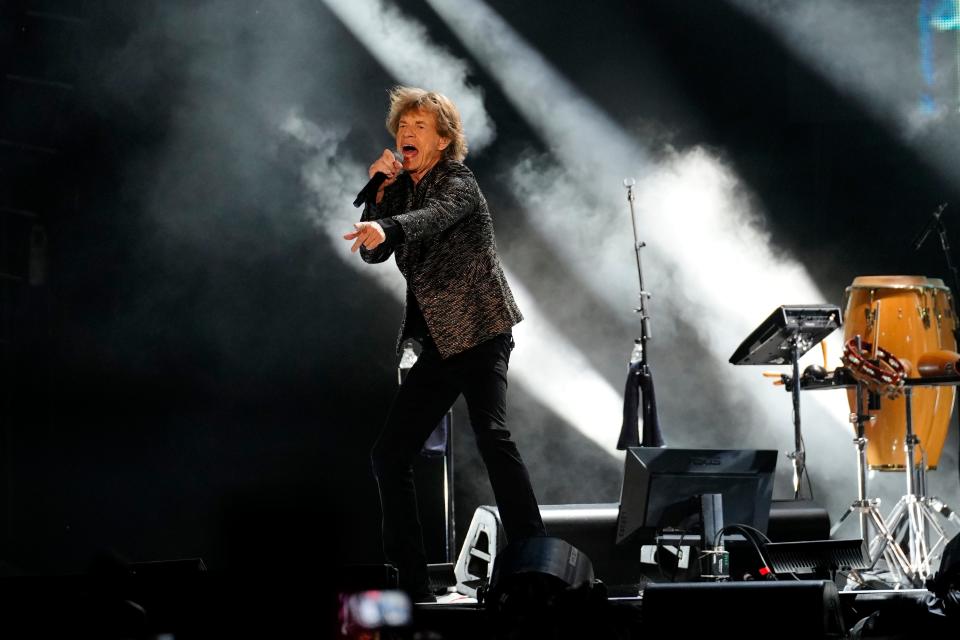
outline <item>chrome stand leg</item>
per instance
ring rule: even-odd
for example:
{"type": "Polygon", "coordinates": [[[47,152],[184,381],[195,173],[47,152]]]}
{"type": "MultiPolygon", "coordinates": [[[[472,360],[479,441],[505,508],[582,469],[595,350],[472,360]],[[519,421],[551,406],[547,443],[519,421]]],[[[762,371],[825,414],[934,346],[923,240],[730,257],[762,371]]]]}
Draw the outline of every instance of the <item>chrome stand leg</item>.
{"type": "MultiPolygon", "coordinates": [[[[856,427],[857,436],[853,441],[857,448],[858,490],[858,497],[831,530],[830,535],[834,536],[849,516],[854,512],[858,514],[860,537],[864,540],[869,540],[869,551],[872,570],[882,556],[889,570],[894,575],[898,583],[903,583],[905,575],[910,572],[910,562],[903,550],[897,543],[890,527],[888,527],[879,511],[880,500],[867,498],[867,473],[865,424],[874,418],[865,412],[864,399],[865,387],[858,383],[857,388],[857,413],[850,416],[850,420],[856,427]],[[871,526],[876,533],[871,540],[870,533],[871,526]]],[[[852,577],[863,585],[859,572],[853,572],[852,577]]],[[[899,502],[894,508],[894,512],[899,514],[904,506],[899,502]]]]}
{"type": "Polygon", "coordinates": [[[906,467],[905,471],[906,493],[891,511],[884,524],[892,539],[885,537],[882,542],[875,538],[871,543],[871,555],[874,548],[895,548],[898,552],[897,563],[901,564],[898,578],[905,586],[922,587],[933,572],[933,561],[947,540],[947,533],[935,517],[936,513],[960,527],[960,519],[940,498],[929,498],[924,495],[926,488],[926,459],[924,455],[918,468],[915,459],[916,449],[920,441],[913,431],[912,416],[912,389],[908,386],[905,390],[906,420],[906,467]],[[902,567],[903,545],[910,551],[906,567],[902,567]]]}
{"type": "MultiPolygon", "coordinates": [[[[888,570],[894,575],[898,585],[909,584],[912,571],[911,562],[894,534],[897,528],[887,525],[878,511],[874,509],[871,514],[877,533],[870,545],[871,568],[875,567],[878,560],[883,557],[886,562],[888,570]]],[[[901,501],[895,506],[894,510],[902,514],[905,506],[901,501]]]]}

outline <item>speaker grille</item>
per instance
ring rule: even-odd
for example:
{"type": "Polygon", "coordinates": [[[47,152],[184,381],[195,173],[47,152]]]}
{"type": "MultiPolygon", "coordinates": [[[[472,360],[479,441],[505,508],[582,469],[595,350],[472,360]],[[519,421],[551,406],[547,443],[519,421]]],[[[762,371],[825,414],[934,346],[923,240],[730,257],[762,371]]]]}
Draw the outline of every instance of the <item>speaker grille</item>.
{"type": "Polygon", "coordinates": [[[811,573],[819,571],[830,571],[868,568],[870,563],[863,539],[843,539],[780,543],[770,543],[764,546],[775,573],[811,573]]]}

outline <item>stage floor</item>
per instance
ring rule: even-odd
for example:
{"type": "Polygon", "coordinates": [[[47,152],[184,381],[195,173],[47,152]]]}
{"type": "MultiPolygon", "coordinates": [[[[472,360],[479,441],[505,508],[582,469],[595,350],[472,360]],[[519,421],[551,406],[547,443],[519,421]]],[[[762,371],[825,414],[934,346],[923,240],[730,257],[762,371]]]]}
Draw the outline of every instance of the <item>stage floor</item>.
{"type": "MultiPolygon", "coordinates": [[[[728,632],[738,638],[761,637],[841,638],[861,619],[878,612],[891,618],[908,621],[929,594],[919,589],[831,592],[832,581],[776,581],[713,583],[673,583],[647,586],[643,593],[630,597],[607,597],[603,589],[587,588],[554,591],[548,604],[529,594],[513,594],[497,609],[458,594],[443,595],[436,604],[414,604],[408,624],[383,630],[381,638],[448,640],[516,638],[613,639],[693,636],[728,632]]],[[[79,576],[67,577],[21,577],[0,579],[0,632],[5,637],[111,637],[154,638],[266,637],[371,638],[369,630],[355,629],[343,634],[336,593],[307,574],[287,573],[271,575],[209,574],[142,579],[79,576]]]]}
{"type": "MultiPolygon", "coordinates": [[[[664,632],[685,636],[706,631],[734,633],[738,638],[766,637],[843,638],[860,621],[877,614],[903,622],[905,615],[912,615],[924,607],[930,593],[924,589],[838,591],[836,601],[824,596],[823,581],[774,581],[755,583],[671,583],[669,592],[656,599],[656,616],[644,610],[645,595],[607,598],[605,603],[590,602],[588,598],[573,598],[564,604],[566,611],[542,611],[541,615],[554,617],[555,622],[519,615],[513,630],[507,630],[496,614],[474,599],[455,593],[439,597],[437,604],[414,604],[413,632],[432,634],[442,638],[480,639],[506,637],[524,637],[519,632],[544,634],[536,637],[572,638],[577,637],[648,638],[664,632]]],[[[889,637],[914,637],[909,633],[889,637]]],[[[923,622],[914,626],[922,629],[923,622]]]]}

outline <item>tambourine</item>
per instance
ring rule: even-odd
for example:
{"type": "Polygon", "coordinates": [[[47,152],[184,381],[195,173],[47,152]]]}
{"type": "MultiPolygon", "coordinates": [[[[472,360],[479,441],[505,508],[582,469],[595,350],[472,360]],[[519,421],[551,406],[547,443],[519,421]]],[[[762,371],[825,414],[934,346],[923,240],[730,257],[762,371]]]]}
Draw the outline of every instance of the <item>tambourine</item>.
{"type": "Polygon", "coordinates": [[[870,343],[862,342],[858,349],[856,337],[845,343],[843,351],[842,362],[849,370],[854,379],[864,384],[872,391],[886,395],[889,399],[896,399],[902,392],[906,375],[906,367],[899,359],[883,348],[877,347],[875,360],[864,354],[871,352],[873,347],[870,343]]]}

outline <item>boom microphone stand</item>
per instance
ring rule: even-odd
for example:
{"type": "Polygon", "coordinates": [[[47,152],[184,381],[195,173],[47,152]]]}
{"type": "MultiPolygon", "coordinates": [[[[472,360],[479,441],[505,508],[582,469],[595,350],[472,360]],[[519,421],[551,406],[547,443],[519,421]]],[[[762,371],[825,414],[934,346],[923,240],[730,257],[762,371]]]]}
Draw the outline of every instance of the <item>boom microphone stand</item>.
{"type": "Polygon", "coordinates": [[[617,448],[623,450],[633,446],[660,447],[665,445],[662,435],[656,405],[652,374],[647,359],[647,343],[651,336],[650,327],[650,318],[645,301],[652,295],[644,287],[641,258],[641,249],[647,245],[639,240],[634,205],[635,195],[633,189],[636,182],[633,178],[628,178],[623,181],[630,210],[639,287],[639,307],[634,310],[640,314],[641,322],[641,336],[634,341],[625,393],[624,416],[621,432],[617,448]],[[637,408],[642,401],[643,439],[639,439],[637,408]]]}
{"type": "MultiPolygon", "coordinates": [[[[948,204],[942,203],[935,214],[936,224],[941,245],[948,268],[952,276],[954,295],[960,295],[960,277],[957,268],[953,262],[945,226],[942,220],[942,213],[948,204]]],[[[957,322],[956,315],[956,305],[954,302],[952,311],[954,315],[954,334],[957,344],[960,345],[960,323],[957,322]]],[[[958,423],[960,423],[960,414],[958,414],[958,423]]],[[[958,474],[960,474],[960,465],[958,465],[958,474]]]]}
{"type": "MultiPolygon", "coordinates": [[[[947,266],[952,276],[953,295],[960,295],[960,275],[953,261],[946,230],[942,217],[944,211],[948,205],[944,202],[939,205],[932,215],[926,226],[921,231],[913,242],[914,249],[919,251],[929,235],[933,230],[937,230],[947,266]]],[[[957,345],[960,345],[960,323],[956,318],[957,307],[951,295],[952,311],[954,318],[954,327],[953,331],[957,345]]],[[[925,486],[925,477],[921,477],[921,484],[925,486]]],[[[925,464],[920,468],[925,474],[925,464]]],[[[958,423],[960,423],[960,412],[958,412],[958,423]]],[[[958,474],[960,474],[960,466],[958,466],[958,474]]]]}
{"type": "MultiPolygon", "coordinates": [[[[914,249],[919,250],[922,246],[931,232],[936,229],[939,237],[942,250],[943,250],[948,269],[952,275],[953,285],[953,291],[955,295],[960,294],[960,275],[953,261],[947,235],[946,228],[943,222],[942,215],[947,206],[947,203],[941,203],[933,213],[930,219],[925,227],[914,241],[914,249]]],[[[955,322],[953,332],[959,346],[960,344],[960,326],[955,322]]]]}

